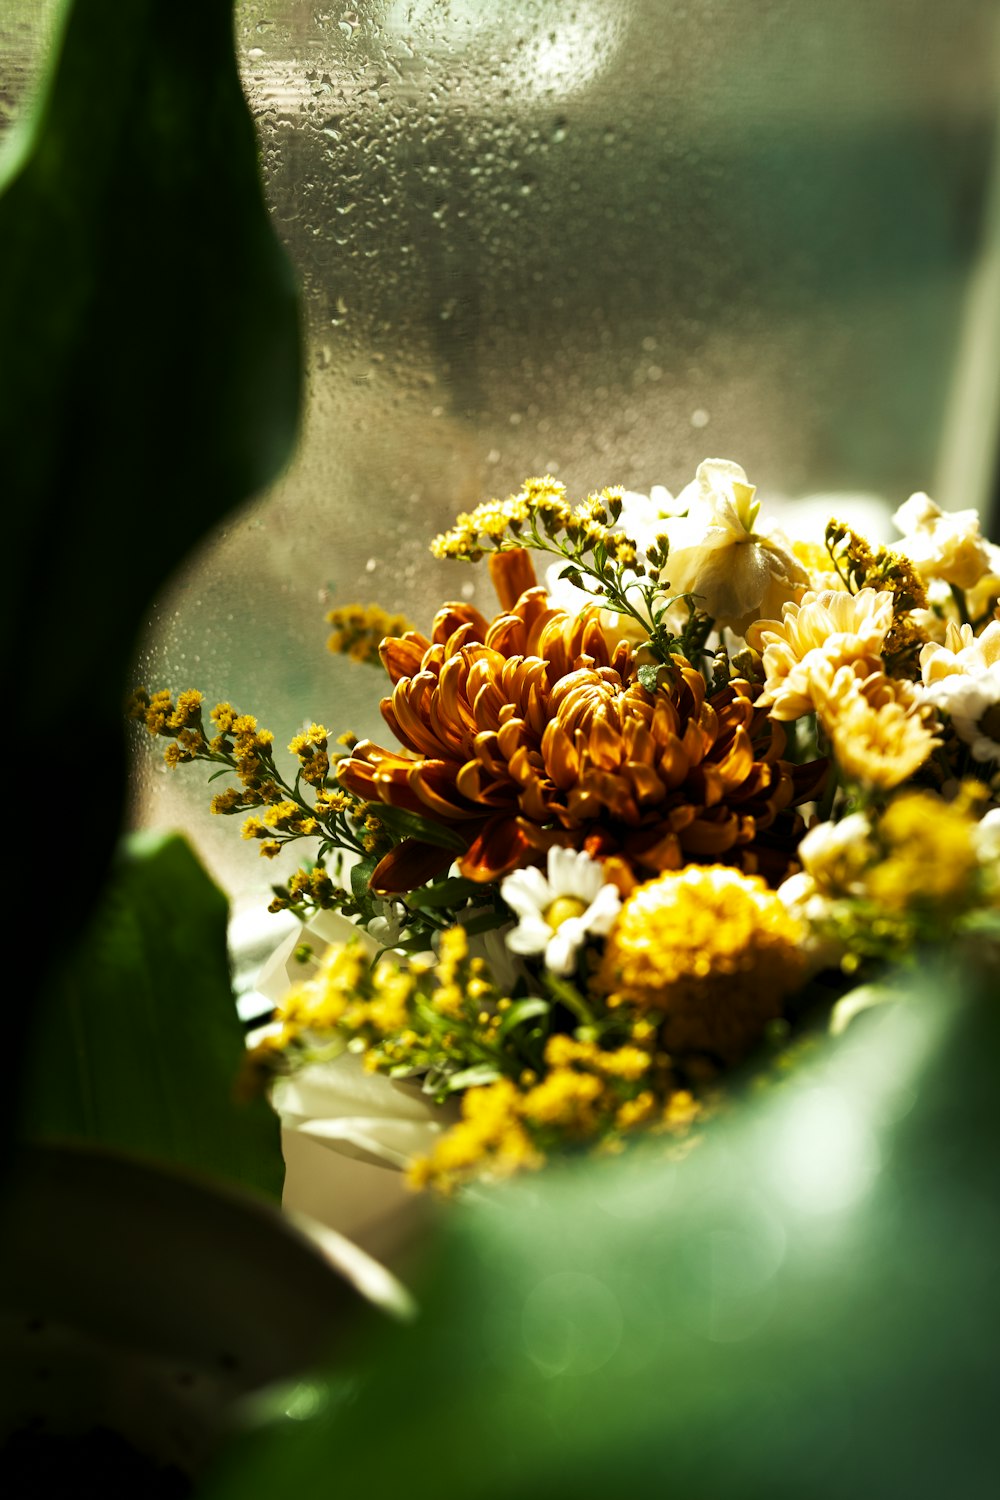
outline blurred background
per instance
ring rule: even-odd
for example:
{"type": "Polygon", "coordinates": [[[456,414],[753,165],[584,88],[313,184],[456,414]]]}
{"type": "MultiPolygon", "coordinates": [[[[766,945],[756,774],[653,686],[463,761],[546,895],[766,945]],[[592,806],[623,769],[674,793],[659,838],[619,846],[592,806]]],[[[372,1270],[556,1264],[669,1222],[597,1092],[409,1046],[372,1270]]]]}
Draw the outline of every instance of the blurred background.
{"type": "MultiPolygon", "coordinates": [[[[305,721],[377,735],[379,676],[325,652],[324,613],[336,604],[379,602],[425,626],[443,598],[468,596],[493,609],[486,575],[432,560],[427,543],[458,511],[549,470],[578,495],[605,484],[680,489],[706,455],[737,459],[767,497],[873,494],[893,509],[918,488],[950,507],[990,504],[996,456],[1000,311],[1000,192],[996,189],[1000,14],[992,0],[832,0],[820,8],[776,0],[379,0],[327,5],[310,0],[237,0],[236,33],[245,87],[257,126],[268,203],[304,285],[309,388],[299,455],[283,480],[215,532],[155,604],[137,651],[136,680],[231,700],[287,742],[305,721]]],[[[231,821],[209,818],[203,772],[166,773],[155,745],[143,746],[134,769],[134,820],[184,828],[239,909],[257,906],[282,867],[261,861],[231,821]]],[[[0,131],[14,121],[38,83],[51,28],[52,0],[5,0],[0,26],[0,131]]],[[[151,361],[157,357],[157,288],[145,308],[151,361]]],[[[151,533],[137,474],[138,548],[151,533]]]]}

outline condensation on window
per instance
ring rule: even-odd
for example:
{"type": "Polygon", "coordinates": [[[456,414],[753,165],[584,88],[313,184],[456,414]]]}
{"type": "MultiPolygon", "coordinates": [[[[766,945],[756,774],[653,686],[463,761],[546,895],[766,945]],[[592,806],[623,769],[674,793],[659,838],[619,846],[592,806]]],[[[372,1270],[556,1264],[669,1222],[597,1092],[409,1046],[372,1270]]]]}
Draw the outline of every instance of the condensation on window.
{"type": "MultiPolygon", "coordinates": [[[[934,489],[969,293],[984,258],[984,213],[998,106],[997,13],[993,0],[841,0],[827,7],[775,0],[375,0],[331,5],[309,0],[243,0],[236,7],[236,39],[274,225],[297,267],[306,306],[308,386],[300,450],[286,477],[219,529],[153,606],[137,669],[152,686],[195,687],[256,714],[282,744],[314,718],[335,731],[378,734],[378,671],[326,654],[324,613],[336,604],[379,602],[426,627],[443,599],[472,597],[490,611],[489,581],[478,570],[432,560],[427,541],[460,511],[549,471],[578,495],[603,484],[679,489],[706,455],[738,459],[765,495],[873,492],[896,505],[916,488],[934,489]]],[[[275,875],[229,820],[210,819],[200,767],[166,773],[149,746],[136,769],[136,819],[184,826],[232,893],[263,889],[275,875]]]]}

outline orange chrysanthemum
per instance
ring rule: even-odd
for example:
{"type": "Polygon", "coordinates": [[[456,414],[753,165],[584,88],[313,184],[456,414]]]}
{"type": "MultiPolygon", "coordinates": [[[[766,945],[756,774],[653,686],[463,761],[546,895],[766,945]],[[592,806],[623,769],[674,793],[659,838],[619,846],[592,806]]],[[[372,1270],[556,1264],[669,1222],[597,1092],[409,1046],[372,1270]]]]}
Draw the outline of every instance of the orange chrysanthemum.
{"type": "MultiPolygon", "coordinates": [[[[693,861],[725,862],[778,879],[785,873],[803,828],[794,806],[816,794],[826,763],[792,766],[780,760],[784,733],[754,702],[751,686],[739,679],[710,696],[703,676],[681,657],[674,658],[674,679],[650,692],[638,682],[635,654],[625,641],[609,651],[596,607],[573,616],[551,606],[544,589],[535,586],[523,552],[494,557],[494,579],[506,610],[491,623],[467,604],[447,604],[436,617],[430,640],[415,632],[382,643],[381,657],[395,688],[380,710],[407,754],[362,741],[338,771],[342,785],[361,800],[387,803],[450,828],[467,842],[458,864],[467,878],[493,882],[516,867],[540,862],[553,844],[584,849],[596,858],[614,858],[625,879],[643,880],[693,861]]],[[[412,889],[450,864],[453,853],[415,838],[405,841],[382,860],[370,881],[373,891],[389,894],[412,889]]]]}

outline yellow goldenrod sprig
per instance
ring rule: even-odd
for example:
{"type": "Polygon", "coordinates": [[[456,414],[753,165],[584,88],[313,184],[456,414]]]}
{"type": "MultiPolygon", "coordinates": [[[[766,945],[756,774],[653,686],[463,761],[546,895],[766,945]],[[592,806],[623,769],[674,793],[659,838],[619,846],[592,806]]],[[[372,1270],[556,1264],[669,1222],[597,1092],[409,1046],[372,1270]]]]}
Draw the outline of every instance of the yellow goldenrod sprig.
{"type": "Polygon", "coordinates": [[[333,628],[327,642],[328,649],[335,654],[343,654],[355,661],[375,665],[380,665],[379,646],[386,637],[399,637],[416,629],[405,615],[389,613],[377,605],[350,604],[330,610],[325,619],[333,628]]]}
{"type": "Polygon", "coordinates": [[[128,717],[143,723],[149,734],[170,739],[164,758],[170,768],[199,759],[234,774],[239,783],[211,796],[212,813],[226,817],[256,809],[242,824],[243,839],[258,841],[261,856],[274,859],[286,844],[305,837],[319,840],[319,859],[336,850],[365,855],[391,846],[391,838],[366,805],[329,781],[331,766],[328,730],[316,722],[294,737],[287,748],[299,763],[293,783],[284,778],[274,759],[272,732],[259,728],[255,716],[241,713],[228,702],[219,703],[210,712],[211,734],[205,729],[201,692],[186,689],[174,699],[168,689],[151,692],[139,686],[127,704],[128,717]]]}
{"type": "Polygon", "coordinates": [[[928,603],[926,589],[910,559],[881,545],[873,548],[866,539],[843,522],[832,519],[826,529],[826,546],[835,570],[850,592],[856,594],[865,588],[890,592],[893,597],[893,623],[885,639],[882,652],[887,671],[894,676],[915,678],[920,675],[916,659],[928,638],[925,630],[912,616],[913,610],[926,610],[928,603]]]}
{"type": "Polygon", "coordinates": [[[642,556],[635,540],[616,527],[625,501],[622,487],[610,487],[592,494],[574,508],[566,499],[565,486],[549,475],[526,480],[520,491],[504,501],[492,500],[457,518],[454,528],[436,537],[430,547],[435,557],[477,562],[487,553],[528,548],[561,558],[565,564],[561,574],[611,611],[635,620],[648,640],[648,650],[656,661],[672,670],[674,654],[697,656],[712,627],[712,621],[695,607],[694,596],[667,594],[669,584],[662,574],[670,553],[667,536],[658,537],[642,556]],[[682,597],[688,603],[689,621],[680,637],[666,625],[668,609],[682,597]]]}
{"type": "MultiPolygon", "coordinates": [[[[521,1015],[511,1000],[496,989],[483,959],[470,955],[465,930],[458,925],[441,932],[437,960],[416,958],[404,969],[388,956],[372,966],[361,943],[334,946],[328,951],[316,975],[293,990],[275,1015],[281,1029],[282,1046],[269,1045],[268,1054],[275,1069],[284,1068],[297,1058],[323,1052],[336,1038],[363,1053],[366,1068],[394,1076],[426,1075],[429,1089],[442,1099],[457,1088],[507,1075],[519,1076],[527,1066],[540,1060],[539,1044],[519,1022],[521,1015]]],[[[302,871],[288,883],[289,897],[302,897],[308,882],[302,871]]],[[[545,1002],[534,1002],[529,1016],[534,1022],[549,1012],[545,1002]]]]}

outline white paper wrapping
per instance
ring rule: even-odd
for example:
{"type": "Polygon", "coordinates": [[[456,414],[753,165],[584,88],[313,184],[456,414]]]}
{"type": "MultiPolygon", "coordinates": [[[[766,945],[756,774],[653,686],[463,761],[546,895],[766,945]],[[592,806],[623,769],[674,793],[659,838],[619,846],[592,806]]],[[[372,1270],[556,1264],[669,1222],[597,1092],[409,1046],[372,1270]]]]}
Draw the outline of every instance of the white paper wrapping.
{"type": "MultiPolygon", "coordinates": [[[[366,1071],[361,1057],[345,1050],[339,1056],[277,1081],[271,1091],[272,1103],[281,1120],[286,1176],[283,1203],[291,1211],[310,1215],[391,1265],[413,1239],[427,1208],[405,1185],[401,1171],[412,1157],[430,1152],[438,1136],[458,1117],[458,1105],[437,1105],[416,1083],[366,1071]]],[[[373,957],[379,949],[370,935],[340,914],[325,912],[293,931],[278,947],[264,966],[256,984],[257,992],[277,1005],[292,986],[314,975],[327,944],[359,940],[373,957]],[[304,942],[313,949],[313,957],[303,964],[293,956],[304,942]]]]}

